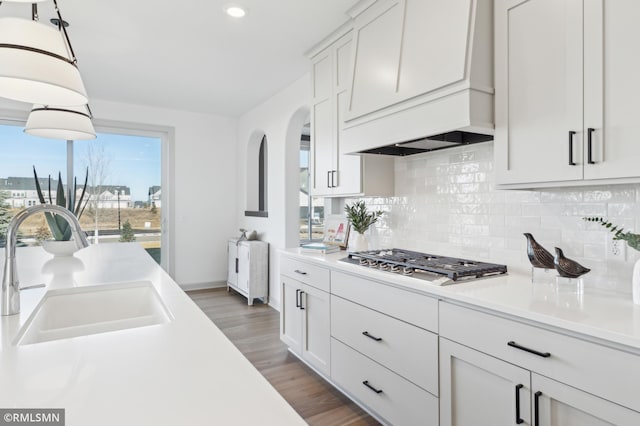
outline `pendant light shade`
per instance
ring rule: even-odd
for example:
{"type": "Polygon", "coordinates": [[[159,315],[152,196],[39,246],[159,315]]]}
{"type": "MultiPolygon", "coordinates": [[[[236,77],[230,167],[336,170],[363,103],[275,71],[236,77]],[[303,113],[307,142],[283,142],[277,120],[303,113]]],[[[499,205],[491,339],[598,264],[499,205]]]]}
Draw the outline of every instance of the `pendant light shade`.
{"type": "Polygon", "coordinates": [[[14,100],[43,105],[78,106],[86,105],[89,100],[74,58],[61,31],[32,20],[10,17],[0,18],[0,96],[14,100]]]}
{"type": "Polygon", "coordinates": [[[47,107],[38,105],[34,105],[26,123],[24,131],[28,134],[35,136],[54,139],[69,140],[88,140],[96,138],[96,133],[91,121],[91,116],[87,105],[79,107],[47,107]]]}

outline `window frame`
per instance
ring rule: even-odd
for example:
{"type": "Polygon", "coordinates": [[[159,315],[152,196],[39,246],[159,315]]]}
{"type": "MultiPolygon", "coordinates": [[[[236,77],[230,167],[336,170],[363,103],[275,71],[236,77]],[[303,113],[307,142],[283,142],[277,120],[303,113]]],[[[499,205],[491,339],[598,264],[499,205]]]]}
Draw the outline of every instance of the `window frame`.
{"type": "MultiPolygon", "coordinates": [[[[97,133],[107,133],[131,136],[151,137],[160,139],[161,147],[161,174],[162,202],[169,207],[161,209],[161,267],[171,276],[175,270],[175,263],[174,248],[175,242],[171,232],[174,228],[175,209],[173,204],[175,164],[175,131],[173,127],[131,122],[126,122],[94,118],[92,122],[97,133]]],[[[24,111],[0,108],[0,125],[14,125],[24,128],[30,111],[24,111]]],[[[73,141],[67,141],[67,184],[73,186],[73,141]]]]}

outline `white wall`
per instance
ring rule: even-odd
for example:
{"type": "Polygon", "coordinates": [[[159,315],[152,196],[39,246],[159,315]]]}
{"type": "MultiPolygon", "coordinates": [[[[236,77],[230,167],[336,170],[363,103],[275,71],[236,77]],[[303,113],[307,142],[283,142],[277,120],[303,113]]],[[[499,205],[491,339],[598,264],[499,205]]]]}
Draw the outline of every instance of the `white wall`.
{"type": "Polygon", "coordinates": [[[640,185],[625,185],[553,189],[532,191],[495,190],[493,166],[493,144],[489,142],[395,159],[395,197],[365,199],[371,208],[387,212],[376,226],[369,230],[372,248],[398,247],[436,254],[457,256],[477,260],[488,260],[508,265],[509,270],[530,273],[530,264],[526,255],[526,241],[522,233],[529,232],[552,253],[556,246],[562,248],[567,256],[592,269],[584,278],[586,286],[626,293],[631,293],[631,275],[634,261],[640,257],[640,253],[628,247],[626,260],[612,257],[607,249],[611,235],[599,225],[582,221],[583,216],[603,216],[630,231],[640,232],[640,185]]]}
{"type": "MultiPolygon", "coordinates": [[[[209,286],[226,280],[226,239],[237,226],[237,215],[235,210],[237,191],[235,176],[236,153],[235,148],[236,119],[206,114],[97,100],[92,98],[91,105],[96,124],[107,125],[111,122],[131,123],[134,128],[139,124],[173,129],[172,153],[173,165],[171,186],[173,197],[170,230],[173,240],[172,249],[173,253],[172,276],[182,286],[186,288],[209,286]]],[[[0,108],[25,109],[24,104],[7,102],[0,104],[0,108]]]]}
{"type": "MultiPolygon", "coordinates": [[[[300,128],[293,138],[297,138],[298,151],[303,121],[299,119],[301,112],[307,110],[310,102],[310,88],[309,75],[307,74],[286,88],[239,118],[237,132],[237,167],[236,176],[239,192],[236,208],[237,215],[240,219],[239,227],[258,230],[260,239],[270,243],[270,304],[276,308],[280,306],[279,270],[277,249],[286,247],[286,229],[287,215],[285,206],[289,204],[284,190],[287,186],[285,169],[291,166],[291,161],[299,161],[298,155],[291,155],[295,148],[295,144],[288,133],[290,121],[301,121],[300,128]],[[244,217],[246,205],[247,148],[250,138],[256,132],[261,132],[266,135],[268,146],[268,218],[244,217]]],[[[231,235],[236,237],[239,233],[234,229],[231,235]]],[[[297,190],[292,194],[297,197],[297,190]]],[[[295,173],[296,184],[298,178],[295,173]]]]}
{"type": "Polygon", "coordinates": [[[214,282],[226,281],[226,241],[228,230],[236,227],[236,216],[232,206],[236,204],[235,166],[235,120],[213,115],[96,100],[92,100],[92,108],[96,119],[122,121],[174,127],[173,156],[174,160],[173,181],[173,223],[170,231],[173,239],[173,250],[175,262],[173,273],[174,279],[182,286],[188,288],[208,285],[214,282]]]}

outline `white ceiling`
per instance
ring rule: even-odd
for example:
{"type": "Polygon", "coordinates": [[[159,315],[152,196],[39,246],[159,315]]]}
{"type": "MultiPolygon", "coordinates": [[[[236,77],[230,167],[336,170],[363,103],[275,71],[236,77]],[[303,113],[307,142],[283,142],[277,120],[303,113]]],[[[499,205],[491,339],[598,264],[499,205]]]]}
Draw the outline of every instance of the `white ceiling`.
{"type": "MultiPolygon", "coordinates": [[[[222,7],[231,2],[223,0],[57,0],[63,17],[71,25],[68,30],[90,98],[233,116],[240,115],[276,93],[308,71],[309,64],[303,53],[348,19],[346,12],[357,0],[231,0],[248,8],[248,16],[239,20],[226,16],[222,7]]],[[[17,16],[30,17],[31,5],[4,2],[0,7],[0,16],[17,16]]],[[[54,14],[51,0],[40,4],[40,22],[48,22],[54,14]]]]}

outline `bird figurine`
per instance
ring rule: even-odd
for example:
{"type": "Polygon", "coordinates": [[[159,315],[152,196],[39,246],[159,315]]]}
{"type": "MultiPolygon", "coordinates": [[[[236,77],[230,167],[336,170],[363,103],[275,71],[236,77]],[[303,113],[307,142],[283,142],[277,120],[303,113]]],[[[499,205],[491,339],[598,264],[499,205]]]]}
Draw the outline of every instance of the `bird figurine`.
{"type": "Polygon", "coordinates": [[[538,243],[530,233],[523,233],[527,240],[527,254],[530,261],[533,267],[537,268],[552,269],[554,268],[554,256],[538,243]]]}
{"type": "Polygon", "coordinates": [[[556,269],[560,276],[568,278],[577,278],[584,274],[588,273],[590,269],[585,267],[570,259],[564,256],[563,252],[560,248],[556,247],[555,250],[554,265],[556,269]]]}

